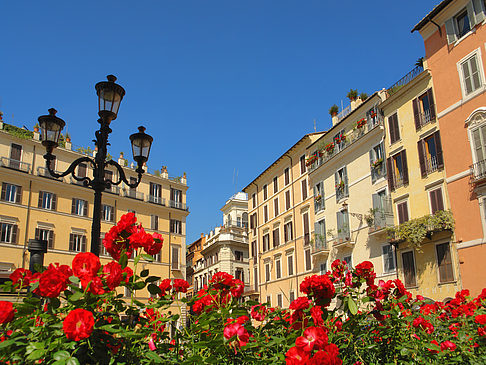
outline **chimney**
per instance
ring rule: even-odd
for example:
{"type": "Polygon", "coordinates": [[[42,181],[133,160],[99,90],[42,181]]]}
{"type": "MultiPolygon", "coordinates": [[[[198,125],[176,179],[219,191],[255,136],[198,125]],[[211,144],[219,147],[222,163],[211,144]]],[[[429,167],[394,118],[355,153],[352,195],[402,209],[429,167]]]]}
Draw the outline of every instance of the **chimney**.
{"type": "Polygon", "coordinates": [[[162,178],[168,179],[168,173],[167,166],[162,166],[161,175],[162,178]]]}

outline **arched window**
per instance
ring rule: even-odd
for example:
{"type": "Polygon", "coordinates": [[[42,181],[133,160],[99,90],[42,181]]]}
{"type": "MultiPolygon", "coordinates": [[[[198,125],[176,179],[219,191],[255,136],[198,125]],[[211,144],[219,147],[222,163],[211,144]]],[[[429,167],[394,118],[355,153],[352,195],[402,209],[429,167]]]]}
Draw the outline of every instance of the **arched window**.
{"type": "Polygon", "coordinates": [[[471,146],[473,165],[472,167],[473,171],[473,176],[475,180],[481,179],[486,177],[486,107],[482,107],[477,109],[467,118],[466,123],[468,130],[469,138],[471,146]]]}
{"type": "Polygon", "coordinates": [[[248,212],[247,214],[246,212],[242,214],[242,217],[243,227],[247,228],[248,226],[248,212]]]}

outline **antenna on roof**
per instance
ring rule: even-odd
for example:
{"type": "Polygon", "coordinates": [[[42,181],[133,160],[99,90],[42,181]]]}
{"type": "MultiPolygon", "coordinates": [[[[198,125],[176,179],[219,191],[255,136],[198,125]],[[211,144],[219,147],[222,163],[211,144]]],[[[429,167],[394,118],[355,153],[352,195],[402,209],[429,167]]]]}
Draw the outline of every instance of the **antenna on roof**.
{"type": "Polygon", "coordinates": [[[316,128],[316,120],[314,119],[313,123],[314,121],[314,133],[318,132],[317,131],[316,128]]]}
{"type": "Polygon", "coordinates": [[[238,173],[238,169],[234,168],[233,183],[234,181],[235,187],[235,195],[237,192],[237,187],[238,173]]]}

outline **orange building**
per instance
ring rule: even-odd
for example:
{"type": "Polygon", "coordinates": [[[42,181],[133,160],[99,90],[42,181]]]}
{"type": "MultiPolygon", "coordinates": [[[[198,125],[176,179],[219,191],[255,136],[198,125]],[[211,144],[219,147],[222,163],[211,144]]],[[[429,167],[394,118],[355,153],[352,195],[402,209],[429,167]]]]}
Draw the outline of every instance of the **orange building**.
{"type": "Polygon", "coordinates": [[[445,0],[440,3],[411,30],[419,31],[424,40],[427,64],[432,76],[436,101],[437,115],[441,133],[445,167],[447,188],[456,224],[455,230],[463,287],[469,289],[475,296],[486,284],[486,266],[484,262],[486,258],[486,209],[486,83],[485,79],[486,61],[486,16],[486,0],[445,0]]]}

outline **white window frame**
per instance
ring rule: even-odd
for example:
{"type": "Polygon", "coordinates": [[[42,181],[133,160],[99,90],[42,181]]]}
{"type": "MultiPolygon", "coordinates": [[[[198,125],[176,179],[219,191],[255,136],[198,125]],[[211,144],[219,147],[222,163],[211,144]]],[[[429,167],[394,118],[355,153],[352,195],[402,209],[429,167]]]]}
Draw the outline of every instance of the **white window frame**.
{"type": "Polygon", "coordinates": [[[20,201],[18,202],[16,201],[17,193],[19,186],[19,185],[12,184],[10,183],[6,183],[5,188],[6,188],[5,195],[5,200],[6,202],[15,203],[21,203],[20,201]],[[13,193],[13,200],[11,200],[12,195],[13,193]]]}
{"type": "Polygon", "coordinates": [[[113,222],[115,217],[114,216],[114,206],[109,205],[107,204],[103,204],[102,207],[102,220],[108,222],[113,222]],[[107,219],[107,215],[109,215],[109,218],[113,218],[111,219],[107,219]],[[105,209],[105,207],[108,207],[112,209],[105,209]],[[108,214],[106,214],[107,212],[108,210],[108,214]]]}
{"type": "Polygon", "coordinates": [[[468,100],[483,92],[486,88],[484,74],[483,64],[482,60],[481,47],[474,50],[460,60],[456,64],[459,76],[461,88],[461,92],[463,101],[468,100]],[[479,76],[481,85],[477,89],[472,91],[470,94],[466,94],[466,87],[464,79],[464,75],[462,67],[462,64],[476,55],[477,59],[479,76]]]}
{"type": "Polygon", "coordinates": [[[0,221],[0,224],[1,226],[5,225],[5,239],[3,239],[3,233],[4,231],[2,226],[0,230],[1,235],[0,238],[0,242],[5,243],[15,243],[13,242],[12,242],[12,238],[14,227],[16,224],[15,223],[0,221]]]}
{"type": "Polygon", "coordinates": [[[84,209],[87,202],[86,200],[77,198],[73,198],[75,199],[75,206],[74,215],[81,216],[85,216],[84,213],[84,209]]]}
{"type": "Polygon", "coordinates": [[[320,275],[325,275],[327,271],[327,261],[323,262],[322,261],[319,265],[319,269],[320,275]],[[326,270],[322,270],[322,265],[324,265],[325,269],[326,270]]]}
{"type": "Polygon", "coordinates": [[[42,191],[42,203],[41,208],[43,209],[52,210],[52,208],[53,198],[55,194],[50,192],[44,191],[42,191]],[[49,199],[46,199],[46,196],[49,196],[49,199]]]}
{"type": "Polygon", "coordinates": [[[397,267],[396,259],[395,254],[395,249],[393,245],[389,244],[384,244],[381,246],[381,250],[382,254],[381,253],[382,260],[383,274],[391,274],[396,273],[397,267]],[[386,247],[391,247],[391,251],[394,265],[394,269],[389,271],[386,270],[386,264],[384,248],[386,247]]]}

